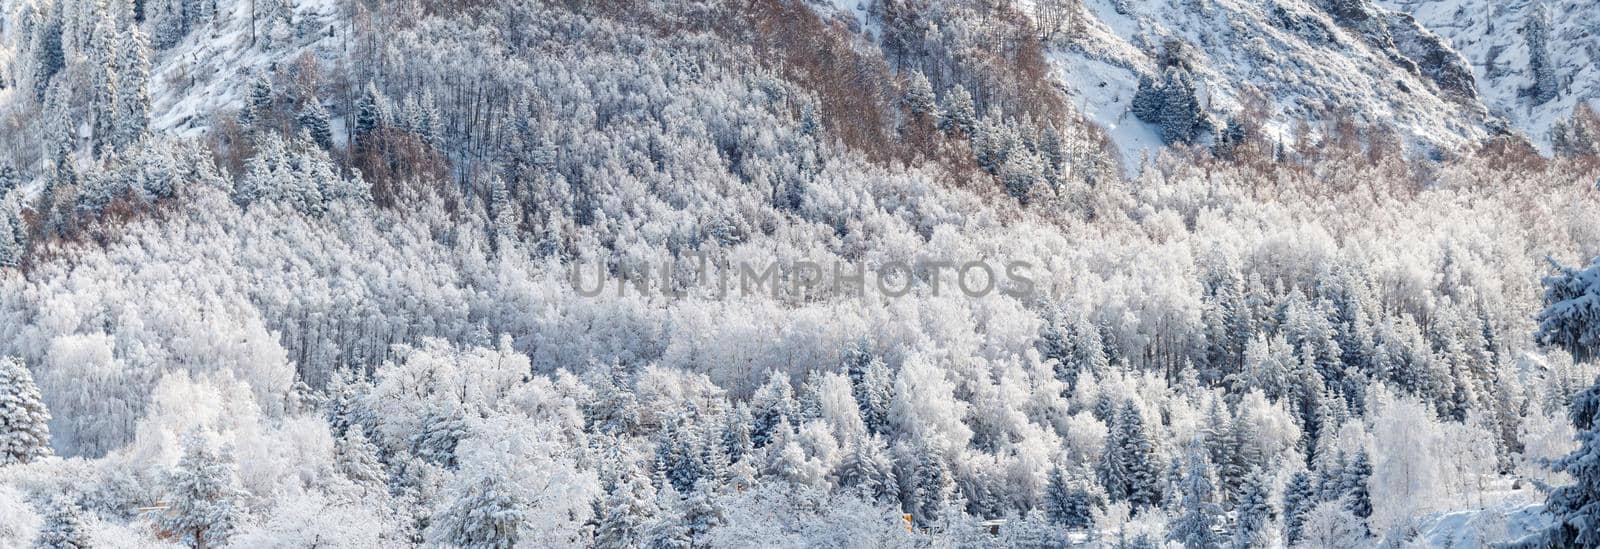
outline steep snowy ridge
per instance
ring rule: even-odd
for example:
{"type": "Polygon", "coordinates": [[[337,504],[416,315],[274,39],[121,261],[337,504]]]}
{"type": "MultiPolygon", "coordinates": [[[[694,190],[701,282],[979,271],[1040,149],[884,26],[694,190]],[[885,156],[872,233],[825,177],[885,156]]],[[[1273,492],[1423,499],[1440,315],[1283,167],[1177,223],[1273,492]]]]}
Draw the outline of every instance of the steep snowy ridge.
{"type": "Polygon", "coordinates": [[[1228,0],[1203,0],[1195,2],[1123,2],[1116,0],[1087,0],[1080,34],[1062,40],[1064,51],[1058,55],[1061,78],[1079,105],[1114,134],[1130,160],[1159,143],[1144,132],[1123,128],[1134,121],[1128,111],[1140,75],[1159,75],[1160,58],[1171,47],[1180,48],[1198,85],[1202,106],[1220,121],[1239,114],[1258,96],[1266,109],[1263,129],[1281,141],[1288,141],[1298,122],[1325,122],[1336,116],[1351,116],[1358,124],[1387,127],[1411,142],[1453,150],[1491,135],[1492,119],[1476,100],[1462,60],[1432,33],[1404,16],[1364,2],[1328,2],[1339,6],[1326,7],[1298,0],[1263,2],[1228,0]]]}
{"type": "Polygon", "coordinates": [[[1411,14],[1424,26],[1446,37],[1470,62],[1482,101],[1493,115],[1507,119],[1548,154],[1551,124],[1569,117],[1580,101],[1600,106],[1600,3],[1587,0],[1534,1],[1528,0],[1380,0],[1386,7],[1411,14]],[[1532,66],[1528,25],[1537,16],[1548,17],[1545,48],[1554,81],[1554,97],[1540,103],[1530,92],[1537,84],[1532,66]],[[1538,14],[1541,5],[1546,13],[1538,14]]]}
{"type": "Polygon", "coordinates": [[[331,59],[349,30],[346,25],[332,24],[339,12],[333,0],[314,0],[294,3],[290,23],[281,29],[250,19],[248,2],[219,2],[217,19],[187,34],[177,45],[152,59],[152,130],[184,136],[193,136],[204,132],[211,122],[209,115],[240,107],[241,98],[253,79],[308,52],[325,59],[331,59]]]}

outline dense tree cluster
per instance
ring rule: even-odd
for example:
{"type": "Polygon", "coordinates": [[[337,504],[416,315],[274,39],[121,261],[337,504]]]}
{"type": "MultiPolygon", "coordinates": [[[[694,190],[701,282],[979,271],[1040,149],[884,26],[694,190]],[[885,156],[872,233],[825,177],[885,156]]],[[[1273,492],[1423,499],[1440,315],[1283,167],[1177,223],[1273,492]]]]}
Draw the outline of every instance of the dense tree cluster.
{"type": "MultiPolygon", "coordinates": [[[[972,544],[1047,547],[1071,542],[1345,546],[1409,540],[1425,519],[1520,477],[1558,484],[1550,505],[1577,544],[1593,501],[1593,391],[1600,267],[1547,269],[1541,259],[1600,257],[1591,169],[1576,160],[1512,163],[1488,149],[1436,164],[1328,135],[1320,154],[1277,167],[1165,153],[1123,179],[1096,132],[1029,77],[1046,30],[999,6],[985,20],[967,3],[873,3],[882,30],[848,74],[787,74],[760,54],[796,44],[744,44],[719,34],[756,16],[715,1],[690,9],[633,2],[621,13],[506,1],[435,11],[400,2],[364,3],[349,16],[356,67],[310,57],[254,75],[201,139],[148,131],[151,64],[207,31],[257,38],[247,51],[268,55],[316,37],[299,31],[315,14],[286,2],[260,2],[246,20],[212,2],[144,1],[142,23],[123,3],[28,2],[21,73],[49,155],[0,157],[0,214],[0,356],[0,418],[0,546],[18,538],[65,546],[100,537],[204,546],[742,546],[972,544]],[[1035,294],[962,296],[954,269],[912,273],[907,295],[720,295],[687,271],[590,295],[567,280],[572,266],[616,274],[692,255],[713,257],[712,275],[730,265],[1016,259],[1032,265],[1035,294]],[[871,129],[903,149],[871,151],[840,124],[840,92],[882,73],[872,104],[895,110],[871,129]],[[1007,60],[981,55],[993,37],[1007,37],[1007,60]],[[982,521],[1006,521],[992,539],[982,521]]],[[[1176,60],[1136,95],[1134,111],[1172,142],[1195,143],[1209,128],[1191,78],[1176,60]]],[[[1234,121],[1216,146],[1247,139],[1234,121]]]]}

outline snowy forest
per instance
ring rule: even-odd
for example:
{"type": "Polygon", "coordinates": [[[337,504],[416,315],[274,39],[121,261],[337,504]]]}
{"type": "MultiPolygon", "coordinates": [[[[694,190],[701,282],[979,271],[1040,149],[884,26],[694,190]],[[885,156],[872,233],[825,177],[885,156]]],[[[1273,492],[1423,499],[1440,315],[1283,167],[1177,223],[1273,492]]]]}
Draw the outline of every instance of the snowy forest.
{"type": "Polygon", "coordinates": [[[1494,20],[1456,22],[1473,0],[0,0],[0,548],[1095,547],[1600,547],[1600,70],[1600,5],[1581,1],[1507,1],[1494,20]],[[967,295],[968,270],[916,268],[854,294],[801,291],[726,292],[698,283],[686,257],[712,266],[773,265],[772,287],[799,288],[797,266],[983,265],[1003,291],[967,295]],[[1027,264],[1028,292],[1001,274],[1027,264]]]}

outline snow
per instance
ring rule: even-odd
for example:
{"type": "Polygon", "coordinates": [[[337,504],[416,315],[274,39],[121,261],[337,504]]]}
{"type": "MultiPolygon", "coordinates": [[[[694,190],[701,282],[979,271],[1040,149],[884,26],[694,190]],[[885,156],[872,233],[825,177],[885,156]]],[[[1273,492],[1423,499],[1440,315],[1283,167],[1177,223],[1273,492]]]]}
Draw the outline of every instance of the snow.
{"type": "Polygon", "coordinates": [[[1455,48],[1470,60],[1482,101],[1493,114],[1508,119],[1515,128],[1522,131],[1545,153],[1550,153],[1550,127],[1556,121],[1566,118],[1581,101],[1600,108],[1600,4],[1589,0],[1559,0],[1542,2],[1550,7],[1551,23],[1547,50],[1562,89],[1554,100],[1535,106],[1522,92],[1533,84],[1528,67],[1529,51],[1521,29],[1537,2],[1526,0],[1377,0],[1383,5],[1412,15],[1422,24],[1450,40],[1455,48]]]}
{"type": "Polygon", "coordinates": [[[1125,172],[1131,177],[1137,173],[1145,158],[1154,155],[1163,145],[1157,128],[1136,119],[1130,111],[1129,105],[1137,87],[1138,77],[1131,71],[1075,52],[1057,53],[1054,58],[1060,80],[1067,84],[1074,106],[1104,129],[1118,146],[1125,172]]]}
{"type": "Polygon", "coordinates": [[[1112,0],[1087,0],[1084,4],[1088,17],[1083,35],[1067,40],[1054,55],[1063,83],[1089,116],[1106,126],[1132,170],[1141,154],[1157,146],[1152,129],[1127,122],[1126,108],[1140,73],[1154,73],[1166,40],[1180,37],[1189,47],[1195,77],[1201,88],[1202,103],[1219,121],[1241,112],[1252,95],[1263,98],[1269,119],[1262,121],[1268,135],[1286,141],[1297,121],[1328,121],[1334,113],[1347,113],[1360,122],[1391,127],[1407,141],[1456,150],[1488,136],[1486,109],[1479,105],[1445,97],[1430,80],[1410,72],[1395,61],[1399,53],[1381,48],[1340,26],[1319,9],[1302,0],[1287,0],[1271,4],[1242,0],[1218,0],[1210,2],[1122,2],[1122,12],[1112,0]],[[1333,38],[1330,44],[1291,30],[1277,20],[1286,15],[1314,24],[1333,38]]]}
{"type": "MultiPolygon", "coordinates": [[[[194,29],[175,46],[152,60],[151,96],[154,100],[151,112],[151,130],[192,138],[207,131],[213,114],[237,108],[242,102],[242,97],[254,77],[267,73],[278,64],[295,58],[305,51],[316,52],[320,45],[338,43],[346,29],[335,24],[333,36],[322,32],[272,49],[261,43],[250,45],[249,1],[224,2],[219,5],[219,22],[194,29]]],[[[336,9],[330,0],[317,0],[297,3],[294,17],[297,24],[303,17],[316,16],[328,21],[336,9]]]]}

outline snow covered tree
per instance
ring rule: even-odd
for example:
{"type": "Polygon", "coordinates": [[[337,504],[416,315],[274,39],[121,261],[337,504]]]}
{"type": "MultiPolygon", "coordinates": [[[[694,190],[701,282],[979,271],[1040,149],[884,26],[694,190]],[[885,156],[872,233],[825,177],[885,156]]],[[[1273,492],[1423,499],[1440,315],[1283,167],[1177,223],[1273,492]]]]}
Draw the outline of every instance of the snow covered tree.
{"type": "Polygon", "coordinates": [[[599,547],[635,547],[641,545],[645,529],[656,514],[656,492],[647,477],[635,468],[631,468],[613,484],[604,501],[595,542],[599,547]]]}
{"type": "Polygon", "coordinates": [[[1158,505],[1162,501],[1161,478],[1153,445],[1145,429],[1142,416],[1133,402],[1129,399],[1122,406],[1116,415],[1097,469],[1098,479],[1112,502],[1127,501],[1136,508],[1158,505]]]}
{"type": "Polygon", "coordinates": [[[954,480],[947,465],[934,448],[923,447],[915,450],[915,461],[911,473],[907,478],[908,488],[903,499],[904,508],[919,525],[932,525],[942,519],[945,513],[959,513],[963,511],[950,505],[950,500],[955,489],[954,480]]]}
{"type": "Polygon", "coordinates": [[[1274,511],[1270,500],[1272,479],[1267,473],[1258,468],[1254,468],[1244,479],[1244,487],[1235,506],[1235,525],[1232,532],[1232,547],[1239,549],[1271,545],[1273,540],[1267,539],[1267,530],[1273,519],[1274,511]]]}
{"type": "Polygon", "coordinates": [[[1368,452],[1363,449],[1347,464],[1343,471],[1342,485],[1344,501],[1351,514],[1362,521],[1364,532],[1366,519],[1372,515],[1372,497],[1368,487],[1372,474],[1372,466],[1368,452]]]}
{"type": "Polygon", "coordinates": [[[882,359],[872,355],[862,347],[846,352],[846,370],[853,384],[853,392],[864,423],[871,434],[887,434],[889,426],[889,413],[894,391],[894,376],[882,359]]]}
{"type": "Polygon", "coordinates": [[[431,463],[451,470],[457,466],[456,447],[461,439],[466,436],[467,430],[463,411],[457,405],[439,404],[429,409],[419,430],[410,437],[411,451],[431,463]]]}
{"type": "Polygon", "coordinates": [[[319,99],[314,96],[307,101],[296,119],[301,129],[307,132],[318,146],[326,150],[331,150],[334,146],[331,130],[329,115],[328,111],[324,108],[319,99]]]}
{"type": "Polygon", "coordinates": [[[935,120],[938,116],[936,98],[931,85],[926,76],[920,71],[913,71],[907,81],[907,86],[904,94],[903,101],[908,111],[915,117],[928,117],[935,120]]]}
{"type": "Polygon", "coordinates": [[[894,468],[894,463],[888,452],[888,446],[880,436],[871,435],[859,438],[846,446],[848,450],[837,474],[837,484],[842,489],[854,489],[863,500],[880,504],[891,503],[899,499],[899,490],[894,468]]]}
{"type": "Polygon", "coordinates": [[[1293,474],[1284,489],[1283,500],[1283,512],[1285,545],[1297,546],[1303,538],[1304,528],[1312,510],[1320,502],[1311,472],[1302,470],[1293,474]]]}
{"type": "Polygon", "coordinates": [[[1555,517],[1555,523],[1544,535],[1544,547],[1600,548],[1600,378],[1596,383],[1575,397],[1570,408],[1569,418],[1578,435],[1579,449],[1551,464],[1555,469],[1563,471],[1572,477],[1574,483],[1554,489],[1547,498],[1546,510],[1555,517]]]}
{"type": "Polygon", "coordinates": [[[356,110],[354,118],[353,136],[358,144],[365,140],[384,123],[384,104],[386,100],[373,82],[369,81],[365,87],[356,103],[356,110]]]}
{"type": "Polygon", "coordinates": [[[357,485],[368,488],[382,488],[387,486],[388,478],[378,457],[378,448],[368,440],[361,429],[348,429],[343,437],[336,442],[335,451],[335,463],[338,470],[357,485]]]}
{"type": "Polygon", "coordinates": [[[453,547],[495,549],[511,549],[517,545],[522,525],[527,518],[525,504],[508,482],[489,475],[485,475],[470,484],[453,500],[437,511],[427,529],[428,539],[434,543],[453,547]]]}
{"type": "Polygon", "coordinates": [[[1038,509],[1034,509],[1019,517],[1014,516],[1002,526],[999,539],[999,546],[1016,549],[1050,549],[1068,546],[1069,542],[1060,526],[1047,519],[1045,513],[1038,509]]]}
{"type": "Polygon", "coordinates": [[[1526,92],[1536,106],[1549,102],[1557,96],[1559,89],[1559,82],[1549,55],[1549,44],[1551,17],[1549,9],[1543,2],[1534,3],[1522,30],[1528,49],[1528,70],[1533,81],[1533,87],[1526,92]]]}
{"type": "Polygon", "coordinates": [[[0,357],[0,466],[28,462],[51,455],[49,423],[52,417],[45,406],[39,389],[30,373],[21,360],[13,357],[0,357]]]}
{"type": "Polygon", "coordinates": [[[160,527],[195,549],[224,545],[242,518],[243,510],[239,505],[241,491],[237,486],[232,465],[216,454],[197,431],[186,436],[183,454],[175,467],[166,474],[164,485],[166,508],[157,521],[160,527]]]}
{"type": "Polygon", "coordinates": [[[1359,519],[1354,516],[1339,502],[1319,502],[1308,511],[1301,526],[1301,543],[1308,547],[1358,547],[1367,545],[1367,537],[1359,519]]]}
{"type": "Polygon", "coordinates": [[[116,120],[114,143],[119,150],[137,141],[144,136],[148,128],[151,103],[149,92],[149,45],[144,35],[137,26],[130,26],[122,35],[119,41],[119,58],[117,62],[118,99],[117,106],[119,110],[116,120]]]}
{"type": "Polygon", "coordinates": [[[60,498],[53,502],[36,539],[33,545],[34,549],[89,549],[93,546],[89,537],[89,533],[77,505],[68,499],[60,498]]]}
{"type": "Polygon", "coordinates": [[[1047,518],[1055,524],[1065,528],[1079,530],[1086,529],[1092,526],[1096,503],[1094,497],[1081,480],[1077,482],[1068,479],[1062,467],[1058,466],[1052,468],[1048,476],[1042,505],[1047,518]]]}
{"type": "Polygon", "coordinates": [[[1164,143],[1189,143],[1195,140],[1200,132],[1204,115],[1196,95],[1196,86],[1189,71],[1180,66],[1169,66],[1164,70],[1160,84],[1148,76],[1142,76],[1130,107],[1135,117],[1144,122],[1158,125],[1164,143]]]}
{"type": "Polygon", "coordinates": [[[1570,268],[1551,261],[1557,273],[1543,279],[1544,291],[1544,308],[1539,314],[1537,319],[1539,326],[1536,338],[1541,344],[1560,347],[1570,353],[1576,361],[1582,361],[1600,355],[1600,257],[1583,269],[1570,268]]]}
{"type": "Polygon", "coordinates": [[[976,120],[976,108],[971,95],[963,85],[956,84],[945,93],[945,101],[940,119],[940,127],[947,132],[960,131],[966,135],[972,136],[976,120]]]}
{"type": "Polygon", "coordinates": [[[1217,525],[1223,514],[1221,508],[1214,502],[1214,490],[1205,451],[1200,444],[1192,444],[1188,451],[1186,470],[1180,488],[1182,495],[1182,513],[1169,525],[1169,539],[1183,544],[1187,547],[1218,547],[1222,543],[1217,533],[1217,525]]]}
{"type": "Polygon", "coordinates": [[[1138,120],[1153,124],[1159,123],[1164,101],[1164,88],[1153,78],[1147,74],[1141,74],[1140,78],[1130,106],[1131,111],[1138,120]]]}
{"type": "Polygon", "coordinates": [[[755,392],[750,401],[754,422],[751,428],[751,437],[756,448],[764,448],[774,437],[777,429],[792,429],[791,421],[799,414],[793,395],[793,390],[787,375],[777,372],[773,372],[766,383],[755,392]]]}
{"type": "Polygon", "coordinates": [[[274,114],[274,90],[271,80],[265,76],[259,76],[251,81],[246,98],[246,102],[239,112],[240,123],[245,126],[260,130],[263,124],[270,124],[274,114]]]}

